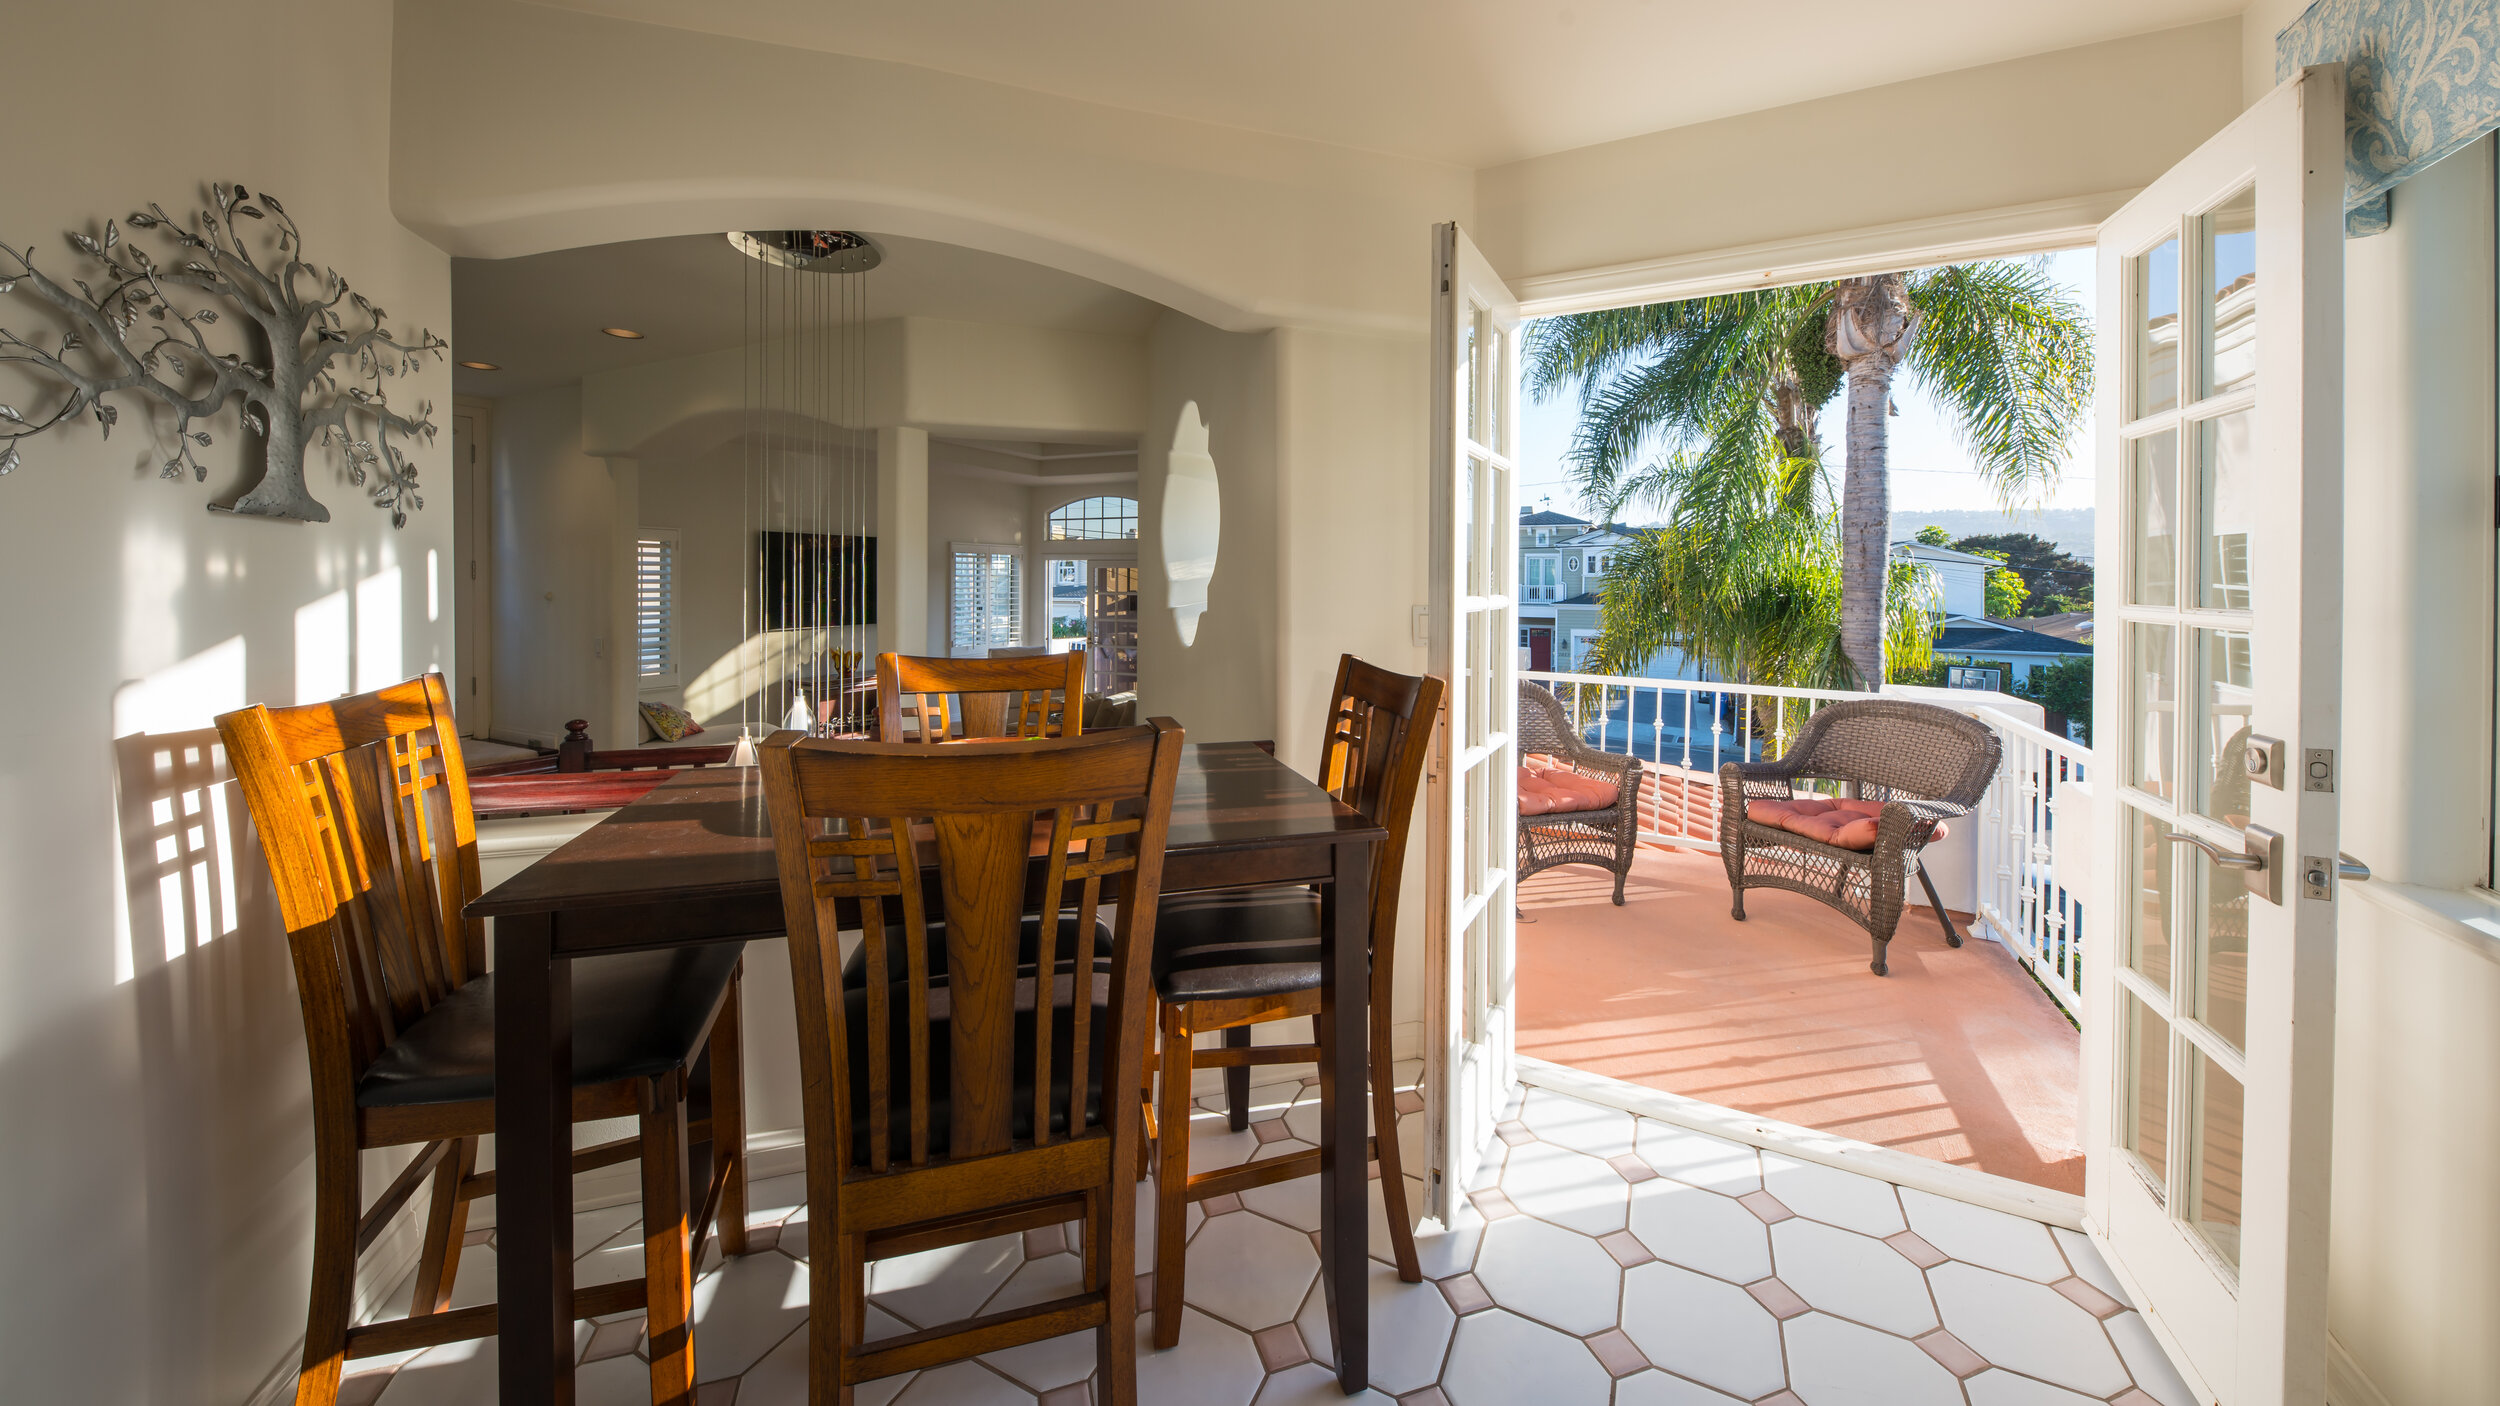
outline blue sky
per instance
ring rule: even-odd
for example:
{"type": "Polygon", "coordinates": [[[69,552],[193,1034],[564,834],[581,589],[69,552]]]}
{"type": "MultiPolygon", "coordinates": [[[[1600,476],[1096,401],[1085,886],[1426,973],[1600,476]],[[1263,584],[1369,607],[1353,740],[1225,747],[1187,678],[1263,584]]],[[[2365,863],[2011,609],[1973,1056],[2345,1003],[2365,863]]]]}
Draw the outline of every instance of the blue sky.
{"type": "MultiPolygon", "coordinates": [[[[1994,493],[1977,474],[1946,417],[1912,376],[1896,381],[1895,398],[1901,413],[1891,423],[1890,456],[1895,510],[1905,512],[1998,507],[1994,493]]],[[[1579,511],[1562,465],[1576,424],[1576,397],[1565,394],[1543,404],[1522,395],[1519,503],[1530,508],[1549,495],[1556,510],[1579,511]]],[[[2068,463],[2057,488],[2029,506],[2069,508],[2093,506],[2093,433],[2088,418],[2069,448],[2068,463]]],[[[2088,310],[2094,309],[2094,251],[2082,247],[2045,256],[2050,273],[2088,310]]],[[[1838,397],[1823,410],[1819,427],[1826,449],[1825,461],[1836,470],[1841,463],[1840,440],[1846,411],[1838,397]]],[[[1643,521],[1655,515],[1636,509],[1630,516],[1643,521]]]]}

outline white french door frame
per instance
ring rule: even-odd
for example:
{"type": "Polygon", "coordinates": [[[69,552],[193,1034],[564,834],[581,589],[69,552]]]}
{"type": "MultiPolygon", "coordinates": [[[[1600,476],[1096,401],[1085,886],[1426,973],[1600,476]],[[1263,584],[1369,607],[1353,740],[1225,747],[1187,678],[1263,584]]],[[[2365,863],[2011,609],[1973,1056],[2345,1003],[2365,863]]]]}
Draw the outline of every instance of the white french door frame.
{"type": "Polygon", "coordinates": [[[1449,683],[1429,776],[1426,1055],[1428,1213],[1445,1221],[1477,1168],[1515,1078],[1513,871],[1517,644],[1515,470],[1519,314],[1516,300],[1455,223],[1435,227],[1433,255],[1430,669],[1449,683]]]}
{"type": "Polygon", "coordinates": [[[2094,823],[2099,865],[2083,1028],[2087,1227],[2199,1400],[2229,1406],[2324,1403],[2337,874],[2334,757],[2341,729],[2343,81],[2340,67],[2309,69],[2275,90],[2113,215],[2100,231],[2097,594],[2110,627],[2096,631],[2096,713],[2108,742],[2094,823]],[[2254,384],[2232,387],[2211,373],[2207,217],[2254,191],[2254,384]],[[2245,416],[2257,489],[2230,510],[2249,519],[2226,540],[2201,478],[2208,456],[2222,464],[2231,418],[2245,416]],[[2154,277],[2176,281],[2172,393],[2144,397],[2158,322],[2140,288],[2154,277]],[[2199,857],[2189,844],[2238,854],[2277,831],[2280,855],[2254,877],[2199,857]],[[2247,676],[2230,684],[2229,715],[2246,721],[2222,744],[2224,680],[2206,678],[2218,645],[2247,676]],[[2139,502],[2137,445],[2170,494],[2139,502]],[[2244,1015],[2217,1017],[2214,993],[2236,980],[2244,1015]],[[2140,690],[2159,668],[2172,680],[2167,699],[2140,690]],[[2216,577],[2212,565],[2235,549],[2244,568],[2216,577]],[[2202,1198],[2229,1193],[2225,1227],[2202,1198]],[[2269,779],[2260,766],[2268,739],[2281,739],[2269,779]],[[2307,782],[2309,760],[2323,752],[2324,786],[2307,782]],[[2325,856],[2322,882],[2312,889],[2306,856],[2325,856]],[[2235,1131],[2227,1099],[2241,1091],[2235,1131]],[[2228,937],[2217,913],[2246,930],[2228,937]]]}

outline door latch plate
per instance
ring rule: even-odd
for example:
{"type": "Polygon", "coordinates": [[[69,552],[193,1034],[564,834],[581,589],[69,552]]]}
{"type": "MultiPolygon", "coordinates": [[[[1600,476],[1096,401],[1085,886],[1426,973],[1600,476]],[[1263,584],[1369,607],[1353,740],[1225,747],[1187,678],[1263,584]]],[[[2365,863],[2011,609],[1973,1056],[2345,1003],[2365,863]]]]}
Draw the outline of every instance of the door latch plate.
{"type": "Polygon", "coordinates": [[[2303,776],[2304,790],[2310,792],[2331,793],[2335,791],[2335,753],[2333,749],[2313,748],[2304,751],[2303,776]]]}

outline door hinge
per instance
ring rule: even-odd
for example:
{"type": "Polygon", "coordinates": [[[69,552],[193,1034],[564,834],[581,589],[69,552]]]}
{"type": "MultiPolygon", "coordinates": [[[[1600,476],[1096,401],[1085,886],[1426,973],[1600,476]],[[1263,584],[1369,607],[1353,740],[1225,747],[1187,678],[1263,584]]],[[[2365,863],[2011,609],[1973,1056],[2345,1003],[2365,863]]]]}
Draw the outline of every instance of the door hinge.
{"type": "Polygon", "coordinates": [[[2305,792],[2333,793],[2336,789],[2335,754],[2333,749],[2315,748],[2304,750],[2303,782],[2305,792]]]}

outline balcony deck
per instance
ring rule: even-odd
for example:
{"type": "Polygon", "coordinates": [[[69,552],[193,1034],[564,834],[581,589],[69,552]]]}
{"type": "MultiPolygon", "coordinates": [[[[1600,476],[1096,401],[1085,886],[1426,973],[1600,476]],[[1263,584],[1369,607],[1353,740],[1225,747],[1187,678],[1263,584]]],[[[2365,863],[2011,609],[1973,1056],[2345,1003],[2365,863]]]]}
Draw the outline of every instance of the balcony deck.
{"type": "Polygon", "coordinates": [[[1746,923],[1730,918],[1727,882],[1716,852],[1643,845],[1638,852],[1622,909],[1611,906],[1611,876],[1594,868],[1565,867],[1535,876],[1521,886],[1518,967],[1518,1050],[1564,1065],[2067,1192],[2083,1191],[2083,1163],[2077,1136],[2079,1036],[2008,950],[1979,938],[1949,949],[1932,912],[1922,905],[1906,913],[1889,953],[1890,977],[1870,974],[1868,940],[1842,917],[1800,894],[1750,890],[1746,923]]]}

